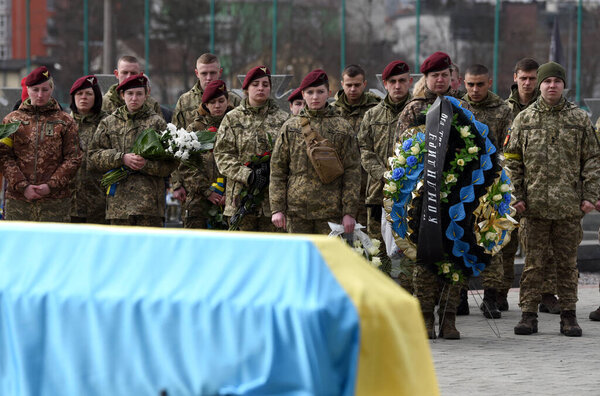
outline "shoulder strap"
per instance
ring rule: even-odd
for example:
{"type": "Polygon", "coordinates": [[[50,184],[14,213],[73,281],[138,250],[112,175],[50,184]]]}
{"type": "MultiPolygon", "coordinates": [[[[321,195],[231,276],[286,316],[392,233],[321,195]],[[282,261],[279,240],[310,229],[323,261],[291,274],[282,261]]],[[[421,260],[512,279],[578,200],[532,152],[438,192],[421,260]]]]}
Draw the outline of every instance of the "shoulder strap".
{"type": "Polygon", "coordinates": [[[300,122],[302,133],[306,142],[308,148],[309,144],[315,140],[319,140],[319,135],[316,131],[311,128],[309,120],[307,117],[301,117],[301,121],[300,122]]]}

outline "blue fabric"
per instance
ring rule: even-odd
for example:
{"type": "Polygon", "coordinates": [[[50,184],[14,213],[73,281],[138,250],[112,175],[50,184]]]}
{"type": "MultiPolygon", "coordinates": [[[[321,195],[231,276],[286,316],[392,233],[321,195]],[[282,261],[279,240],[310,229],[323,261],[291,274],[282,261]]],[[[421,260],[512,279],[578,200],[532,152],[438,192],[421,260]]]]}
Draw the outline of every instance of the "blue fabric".
{"type": "Polygon", "coordinates": [[[2,255],[0,259],[0,395],[157,395],[162,388],[170,395],[209,395],[230,394],[350,395],[354,393],[359,351],[359,319],[355,307],[331,273],[317,248],[309,239],[254,234],[157,230],[144,229],[3,222],[0,232],[2,255]]]}

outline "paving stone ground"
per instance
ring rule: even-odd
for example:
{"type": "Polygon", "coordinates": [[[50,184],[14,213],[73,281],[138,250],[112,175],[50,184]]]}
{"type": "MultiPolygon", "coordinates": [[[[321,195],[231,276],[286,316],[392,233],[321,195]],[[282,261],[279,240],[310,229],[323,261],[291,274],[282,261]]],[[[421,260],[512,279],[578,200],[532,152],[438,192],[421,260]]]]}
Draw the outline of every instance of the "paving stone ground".
{"type": "Polygon", "coordinates": [[[471,291],[469,297],[470,315],[457,317],[457,327],[461,333],[461,340],[431,340],[430,344],[441,394],[445,396],[512,395],[600,395],[600,322],[589,321],[588,314],[600,305],[598,283],[590,284],[590,277],[583,277],[578,292],[577,319],[584,332],[582,337],[566,337],[559,333],[559,315],[539,313],[539,333],[529,336],[516,336],[512,330],[522,316],[518,307],[518,289],[511,289],[508,296],[510,310],[502,313],[502,318],[494,321],[485,319],[478,309],[483,291],[471,291]]]}

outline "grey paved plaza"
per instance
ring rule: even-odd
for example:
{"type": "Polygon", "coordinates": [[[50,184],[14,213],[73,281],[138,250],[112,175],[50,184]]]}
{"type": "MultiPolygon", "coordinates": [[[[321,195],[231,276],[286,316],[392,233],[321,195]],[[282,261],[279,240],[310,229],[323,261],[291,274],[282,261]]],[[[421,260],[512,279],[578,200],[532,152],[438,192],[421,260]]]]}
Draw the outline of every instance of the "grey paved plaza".
{"type": "Polygon", "coordinates": [[[471,315],[457,317],[457,327],[461,332],[461,340],[435,340],[430,343],[441,395],[445,396],[460,395],[476,396],[481,395],[600,395],[600,322],[593,322],[588,319],[588,313],[600,306],[600,296],[597,283],[579,285],[577,312],[578,321],[583,330],[583,336],[571,338],[559,333],[559,315],[539,313],[539,333],[529,336],[516,336],[512,330],[521,317],[518,305],[518,289],[511,289],[508,298],[511,310],[502,313],[502,318],[494,321],[485,319],[477,307],[481,301],[480,292],[472,291],[469,297],[471,315]],[[500,337],[495,336],[494,332],[499,333],[500,337]]]}

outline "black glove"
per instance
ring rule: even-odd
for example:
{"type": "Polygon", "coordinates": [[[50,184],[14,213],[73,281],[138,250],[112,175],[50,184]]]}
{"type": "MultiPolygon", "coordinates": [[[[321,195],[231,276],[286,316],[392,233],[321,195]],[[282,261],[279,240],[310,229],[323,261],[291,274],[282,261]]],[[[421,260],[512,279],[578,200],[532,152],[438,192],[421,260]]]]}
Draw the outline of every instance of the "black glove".
{"type": "Polygon", "coordinates": [[[265,162],[260,164],[260,165],[253,169],[251,174],[248,180],[249,186],[260,190],[264,189],[269,183],[269,163],[265,162]]]}

